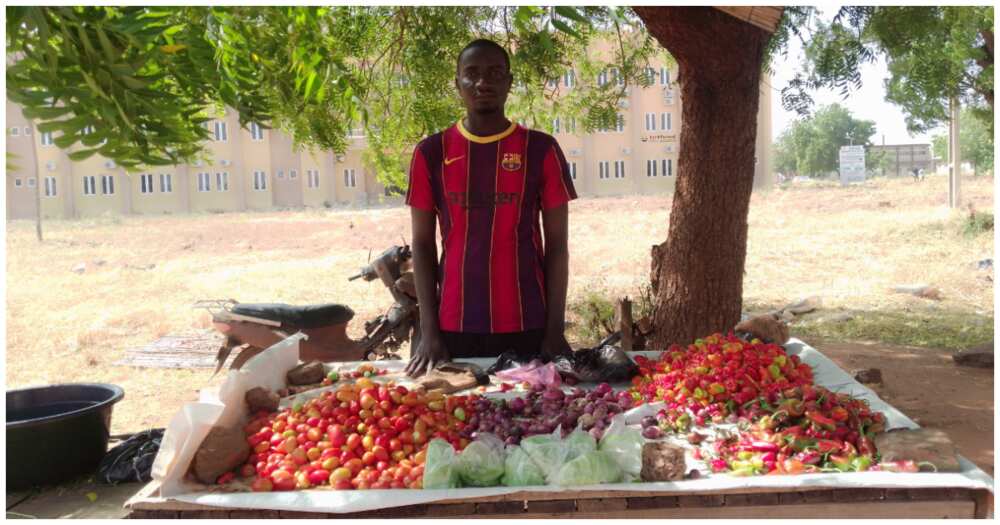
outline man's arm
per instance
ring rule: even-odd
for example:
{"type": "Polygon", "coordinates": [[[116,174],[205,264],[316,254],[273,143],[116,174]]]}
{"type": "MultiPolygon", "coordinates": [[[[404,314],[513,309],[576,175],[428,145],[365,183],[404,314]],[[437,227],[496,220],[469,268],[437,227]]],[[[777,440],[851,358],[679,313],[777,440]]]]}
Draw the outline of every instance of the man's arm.
{"type": "Polygon", "coordinates": [[[543,211],[544,248],[546,297],[546,325],[542,348],[542,354],[551,358],[571,350],[565,339],[565,315],[568,281],[568,205],[564,204],[543,211]]]}
{"type": "Polygon", "coordinates": [[[417,348],[411,349],[410,362],[405,371],[412,376],[419,376],[426,370],[433,369],[438,362],[447,361],[449,357],[441,339],[437,313],[438,305],[436,290],[437,285],[436,278],[438,271],[435,225],[436,221],[434,212],[411,207],[412,241],[414,275],[420,316],[421,339],[417,348]]]}

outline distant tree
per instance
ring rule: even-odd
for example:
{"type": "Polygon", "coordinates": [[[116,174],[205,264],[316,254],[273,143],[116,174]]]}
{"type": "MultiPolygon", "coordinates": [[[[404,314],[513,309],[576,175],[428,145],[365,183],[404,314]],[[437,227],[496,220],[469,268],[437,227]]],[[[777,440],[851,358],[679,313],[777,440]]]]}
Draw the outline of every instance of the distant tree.
{"type": "MultiPolygon", "coordinates": [[[[961,160],[972,163],[974,174],[978,175],[982,169],[992,169],[994,161],[994,140],[993,133],[983,121],[973,116],[972,110],[964,109],[960,118],[959,136],[961,160]]],[[[933,148],[935,156],[950,162],[948,143],[948,135],[938,135],[933,138],[933,148]]]]}
{"type": "Polygon", "coordinates": [[[779,136],[776,146],[776,163],[787,171],[812,177],[821,177],[839,168],[839,151],[841,147],[849,144],[860,145],[870,145],[870,139],[875,133],[875,125],[873,121],[855,119],[847,109],[837,104],[831,104],[820,109],[813,115],[796,121],[779,136]]]}
{"type": "MultiPolygon", "coordinates": [[[[890,74],[886,82],[886,99],[903,108],[910,133],[925,132],[948,122],[948,100],[954,96],[992,131],[994,80],[994,30],[992,6],[923,6],[901,7],[879,6],[848,6],[840,9],[828,25],[819,22],[791,27],[790,31],[802,37],[806,56],[803,68],[782,92],[782,103],[788,109],[809,112],[812,102],[810,92],[819,88],[836,89],[845,95],[861,84],[860,67],[881,55],[886,60],[890,74]]],[[[790,7],[801,16],[814,14],[814,8],[790,7]]]]}

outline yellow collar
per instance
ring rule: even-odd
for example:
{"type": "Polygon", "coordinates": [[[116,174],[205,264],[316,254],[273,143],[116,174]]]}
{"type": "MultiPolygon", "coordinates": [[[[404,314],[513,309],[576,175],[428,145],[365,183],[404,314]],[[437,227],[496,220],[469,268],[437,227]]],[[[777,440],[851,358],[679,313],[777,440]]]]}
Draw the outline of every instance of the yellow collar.
{"type": "Polygon", "coordinates": [[[481,144],[491,143],[505,138],[511,134],[516,130],[517,126],[516,122],[512,122],[509,128],[497,134],[483,137],[475,135],[465,129],[462,120],[460,119],[457,124],[458,131],[469,141],[481,144]]]}

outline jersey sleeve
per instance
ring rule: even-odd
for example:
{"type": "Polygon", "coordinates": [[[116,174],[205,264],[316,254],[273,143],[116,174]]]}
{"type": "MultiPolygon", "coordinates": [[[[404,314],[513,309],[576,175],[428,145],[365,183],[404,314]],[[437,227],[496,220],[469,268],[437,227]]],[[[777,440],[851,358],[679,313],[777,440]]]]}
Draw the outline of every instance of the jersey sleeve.
{"type": "Polygon", "coordinates": [[[542,209],[545,210],[557,207],[577,198],[577,196],[570,173],[568,164],[558,143],[553,139],[551,148],[546,154],[543,162],[542,177],[542,189],[541,193],[542,209]]]}
{"type": "Polygon", "coordinates": [[[412,157],[409,176],[408,188],[405,201],[409,206],[427,211],[434,211],[434,205],[430,183],[430,172],[428,168],[426,160],[423,155],[419,144],[415,149],[412,157]]]}

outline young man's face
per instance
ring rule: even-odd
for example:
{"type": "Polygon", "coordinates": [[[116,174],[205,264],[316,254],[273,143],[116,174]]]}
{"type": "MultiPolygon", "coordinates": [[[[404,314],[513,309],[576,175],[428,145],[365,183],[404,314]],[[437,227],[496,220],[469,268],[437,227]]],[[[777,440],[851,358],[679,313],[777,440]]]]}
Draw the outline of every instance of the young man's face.
{"type": "Polygon", "coordinates": [[[456,86],[466,108],[469,113],[488,114],[502,112],[511,87],[512,77],[503,55],[499,50],[487,48],[472,48],[464,53],[459,60],[456,82],[456,86]]]}

